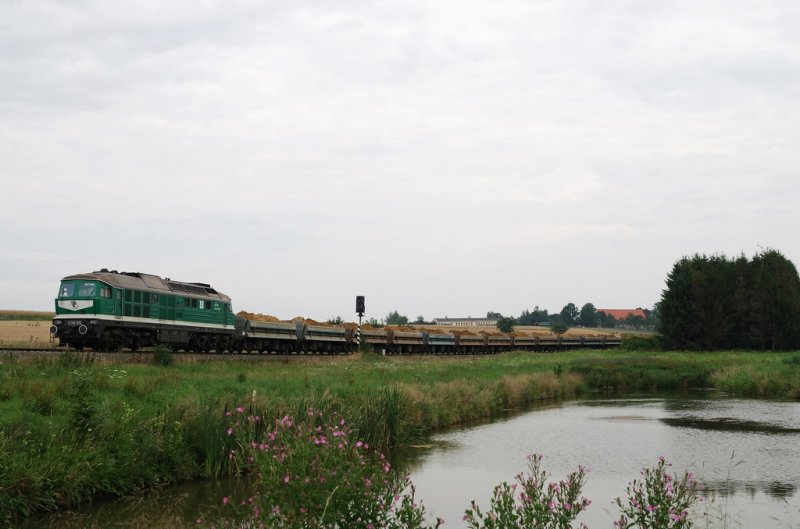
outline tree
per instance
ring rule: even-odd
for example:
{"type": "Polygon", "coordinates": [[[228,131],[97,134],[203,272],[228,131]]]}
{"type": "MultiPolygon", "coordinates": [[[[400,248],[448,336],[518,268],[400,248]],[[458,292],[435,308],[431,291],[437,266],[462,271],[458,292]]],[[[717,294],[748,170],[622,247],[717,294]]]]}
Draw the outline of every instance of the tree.
{"type": "Polygon", "coordinates": [[[551,324],[550,331],[560,336],[564,334],[569,328],[567,324],[562,321],[556,321],[551,324]]]}
{"type": "Polygon", "coordinates": [[[597,327],[597,313],[595,307],[592,303],[585,303],[581,309],[579,315],[579,321],[582,326],[587,327],[597,327]]]}
{"type": "Polygon", "coordinates": [[[488,319],[500,319],[502,316],[502,314],[498,312],[488,311],[486,317],[488,319]]]}
{"type": "Polygon", "coordinates": [[[625,320],[625,325],[632,328],[639,329],[645,326],[646,321],[643,317],[638,315],[628,314],[625,320]]]}
{"type": "Polygon", "coordinates": [[[657,331],[660,331],[661,323],[661,302],[656,302],[651,310],[647,314],[647,320],[648,326],[657,331]]]}
{"type": "Polygon", "coordinates": [[[332,324],[341,324],[344,322],[343,321],[342,317],[337,315],[334,319],[334,317],[328,319],[327,322],[327,323],[332,324]]]}
{"type": "Polygon", "coordinates": [[[390,312],[386,317],[384,322],[388,325],[404,325],[408,324],[408,317],[401,315],[396,311],[390,312]]]}
{"type": "Polygon", "coordinates": [[[549,322],[549,316],[547,310],[540,310],[538,305],[534,307],[533,311],[524,310],[518,319],[518,324],[521,325],[531,326],[549,322]]]}
{"type": "Polygon", "coordinates": [[[511,333],[517,321],[512,317],[500,317],[497,322],[497,329],[504,333],[511,333]]]}
{"type": "Polygon", "coordinates": [[[525,308],[517,319],[518,324],[521,325],[530,326],[535,325],[536,321],[533,317],[533,313],[532,313],[525,308]]]}
{"type": "Polygon", "coordinates": [[[751,263],[753,287],[752,298],[753,332],[756,344],[762,348],[771,350],[797,348],[800,344],[800,332],[797,328],[800,324],[800,278],[794,264],[776,250],[769,249],[755,255],[751,263]]]}
{"type": "Polygon", "coordinates": [[[679,349],[722,349],[733,348],[790,349],[800,347],[800,279],[794,264],[777,251],[769,249],[756,254],[750,262],[744,255],[732,260],[719,255],[696,255],[678,260],[667,277],[667,286],[658,305],[661,323],[660,329],[667,347],[679,349]]]}
{"type": "Polygon", "coordinates": [[[563,307],[560,313],[561,320],[569,326],[573,326],[578,323],[579,313],[578,309],[574,303],[569,303],[563,307]]]}
{"type": "Polygon", "coordinates": [[[414,322],[415,324],[422,325],[427,323],[422,315],[418,315],[415,321],[414,322]]]}
{"type": "Polygon", "coordinates": [[[614,328],[616,325],[616,319],[612,316],[605,312],[601,311],[596,313],[597,322],[599,327],[606,328],[614,328]]]}

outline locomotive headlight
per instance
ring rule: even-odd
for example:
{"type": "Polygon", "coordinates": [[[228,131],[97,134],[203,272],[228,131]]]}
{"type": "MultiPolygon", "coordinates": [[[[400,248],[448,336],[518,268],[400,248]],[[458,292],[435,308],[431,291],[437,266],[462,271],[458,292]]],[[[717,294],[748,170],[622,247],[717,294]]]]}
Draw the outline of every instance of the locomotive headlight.
{"type": "Polygon", "coordinates": [[[90,320],[89,323],[91,325],[96,325],[98,324],[98,320],[90,320]]]}
{"type": "Polygon", "coordinates": [[[55,325],[61,325],[62,321],[60,320],[54,320],[53,323],[55,325]]]}

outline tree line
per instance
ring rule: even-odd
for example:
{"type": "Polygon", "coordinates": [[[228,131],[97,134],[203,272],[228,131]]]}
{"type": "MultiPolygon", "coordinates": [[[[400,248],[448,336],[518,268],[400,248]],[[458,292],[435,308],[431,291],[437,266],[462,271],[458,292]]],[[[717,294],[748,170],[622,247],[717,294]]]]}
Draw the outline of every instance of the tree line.
{"type": "Polygon", "coordinates": [[[751,260],[742,255],[731,260],[723,255],[697,255],[683,258],[676,263],[668,275],[660,303],[661,331],[665,347],[672,349],[694,349],[698,350],[743,349],[781,350],[800,348],[800,278],[793,263],[775,249],[768,249],[757,253],[751,260]]]}
{"type": "MultiPolygon", "coordinates": [[[[570,302],[564,306],[560,312],[549,313],[547,309],[540,309],[538,305],[534,306],[533,310],[524,309],[519,316],[504,316],[501,312],[488,311],[485,316],[490,319],[496,319],[498,329],[504,332],[510,332],[515,326],[542,326],[566,330],[566,328],[579,326],[584,327],[595,327],[610,328],[623,327],[635,329],[654,328],[658,322],[658,305],[652,309],[642,309],[646,317],[630,315],[625,320],[618,320],[602,311],[597,311],[593,303],[585,303],[579,310],[575,304],[570,302]]],[[[370,318],[364,322],[374,327],[381,327],[385,325],[432,324],[421,315],[412,320],[394,310],[381,319],[370,318]]],[[[328,319],[328,323],[342,323],[342,317],[328,319]]]]}

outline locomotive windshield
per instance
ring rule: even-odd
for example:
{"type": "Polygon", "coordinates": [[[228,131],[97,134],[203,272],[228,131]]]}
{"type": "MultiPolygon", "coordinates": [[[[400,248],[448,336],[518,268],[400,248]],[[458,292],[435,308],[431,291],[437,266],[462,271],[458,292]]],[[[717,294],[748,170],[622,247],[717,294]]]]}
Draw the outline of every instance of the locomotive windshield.
{"type": "Polygon", "coordinates": [[[78,294],[81,297],[94,297],[96,292],[96,285],[93,283],[81,283],[78,294]]]}
{"type": "Polygon", "coordinates": [[[74,296],[75,284],[70,282],[62,282],[61,286],[59,290],[59,297],[64,298],[68,298],[74,296]]]}

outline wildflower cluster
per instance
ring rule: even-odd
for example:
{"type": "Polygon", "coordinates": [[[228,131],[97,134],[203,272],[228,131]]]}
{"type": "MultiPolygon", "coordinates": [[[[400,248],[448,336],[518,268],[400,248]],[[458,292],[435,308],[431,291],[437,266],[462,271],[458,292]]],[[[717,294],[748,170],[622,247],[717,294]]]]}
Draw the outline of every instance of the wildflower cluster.
{"type": "Polygon", "coordinates": [[[667,468],[672,466],[663,457],[659,457],[659,461],[655,468],[646,468],[642,470],[643,481],[635,480],[626,488],[627,496],[627,505],[619,498],[615,499],[622,512],[619,519],[614,524],[616,529],[627,529],[637,527],[641,529],[679,529],[693,527],[689,517],[689,509],[697,500],[697,483],[691,473],[687,472],[680,478],[667,472],[667,468]]]}
{"type": "Polygon", "coordinates": [[[414,491],[408,477],[395,472],[383,454],[378,453],[357,438],[344,419],[338,417],[326,422],[319,411],[309,409],[300,420],[286,415],[267,426],[260,417],[245,414],[243,408],[234,408],[226,435],[231,438],[238,436],[235,450],[231,450],[231,457],[237,458],[236,468],[249,471],[257,477],[258,495],[239,502],[224,497],[223,503],[246,510],[255,527],[302,528],[349,527],[369,529],[422,528],[425,521],[425,510],[414,501],[414,491]],[[254,422],[263,426],[254,429],[254,422]]]}
{"type": "Polygon", "coordinates": [[[529,473],[516,475],[514,484],[503,483],[495,488],[490,509],[484,513],[474,500],[465,512],[464,519],[470,529],[508,529],[526,527],[534,527],[544,529],[569,529],[576,516],[589,505],[590,501],[581,495],[587,470],[582,466],[557,483],[547,483],[548,473],[541,469],[542,456],[534,454],[529,457],[529,473]]]}

